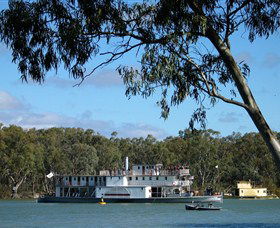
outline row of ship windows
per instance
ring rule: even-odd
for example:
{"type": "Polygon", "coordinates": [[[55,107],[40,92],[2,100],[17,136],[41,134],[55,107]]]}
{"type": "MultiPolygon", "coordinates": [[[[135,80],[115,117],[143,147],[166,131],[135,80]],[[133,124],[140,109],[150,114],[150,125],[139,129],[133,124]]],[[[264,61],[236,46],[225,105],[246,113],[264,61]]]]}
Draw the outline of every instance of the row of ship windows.
{"type": "MultiPolygon", "coordinates": [[[[159,177],[156,177],[152,178],[154,177],[149,177],[149,180],[159,180],[159,177]]],[[[135,177],[135,180],[141,180],[141,178],[139,177],[135,177]]],[[[130,182],[132,180],[134,179],[131,177],[129,177],[130,182]]],[[[146,178],[144,177],[142,177],[142,180],[146,180],[146,178]]],[[[165,177],[165,180],[167,180],[167,177],[165,177]]]]}
{"type": "MultiPolygon", "coordinates": [[[[73,177],[73,179],[75,182],[78,178],[78,181],[80,181],[80,177],[76,178],[78,177],[73,177]]],[[[89,179],[91,180],[89,181],[93,181],[94,177],[90,177],[89,179]]],[[[85,177],[81,177],[81,180],[84,181],[85,179],[85,177]]],[[[69,178],[70,181],[70,178],[66,177],[65,179],[67,182],[69,178]]]]}
{"type": "MultiPolygon", "coordinates": [[[[147,179],[151,180],[155,179],[153,180],[159,180],[159,177],[153,177],[155,178],[150,177],[147,179]]],[[[135,177],[135,180],[139,180],[141,178],[139,177],[135,177]]],[[[73,180],[76,181],[77,179],[78,178],[74,177],[73,180]]],[[[83,182],[85,179],[85,177],[80,178],[82,179],[83,182]]],[[[146,180],[146,178],[144,177],[142,177],[142,180],[146,180]]],[[[90,177],[90,180],[93,181],[93,177],[90,177]]],[[[131,177],[129,177],[130,182],[133,178],[131,177]]],[[[68,181],[68,177],[66,177],[65,180],[68,181]]],[[[165,180],[167,180],[167,177],[165,177],[165,180]]],[[[80,181],[79,178],[78,179],[78,181],[80,181]]],[[[111,178],[112,180],[112,177],[111,178]]],[[[120,180],[120,177],[119,178],[120,180]]]]}
{"type": "MultiPolygon", "coordinates": [[[[146,169],[155,169],[155,166],[146,166],[146,169]]],[[[142,165],[142,169],[145,169],[145,166],[143,166],[142,165]]],[[[138,170],[139,168],[140,170],[141,166],[138,166],[138,170]]]]}

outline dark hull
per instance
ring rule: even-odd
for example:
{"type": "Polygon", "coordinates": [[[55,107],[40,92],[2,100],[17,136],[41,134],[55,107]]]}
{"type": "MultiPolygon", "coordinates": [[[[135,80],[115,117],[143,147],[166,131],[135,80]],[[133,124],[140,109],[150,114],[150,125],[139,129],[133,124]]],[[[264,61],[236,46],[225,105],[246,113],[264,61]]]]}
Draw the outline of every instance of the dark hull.
{"type": "Polygon", "coordinates": [[[218,207],[210,206],[206,206],[190,205],[185,205],[186,210],[198,210],[202,211],[209,210],[219,210],[222,208],[218,207]]]}
{"type": "MultiPolygon", "coordinates": [[[[104,198],[105,203],[191,203],[210,202],[220,202],[222,199],[222,197],[220,198],[209,196],[196,196],[192,197],[174,197],[152,198],[104,198]]],[[[101,200],[99,198],[85,197],[81,198],[69,197],[60,197],[44,196],[46,197],[42,197],[38,198],[37,202],[42,203],[97,203],[101,200]]]]}

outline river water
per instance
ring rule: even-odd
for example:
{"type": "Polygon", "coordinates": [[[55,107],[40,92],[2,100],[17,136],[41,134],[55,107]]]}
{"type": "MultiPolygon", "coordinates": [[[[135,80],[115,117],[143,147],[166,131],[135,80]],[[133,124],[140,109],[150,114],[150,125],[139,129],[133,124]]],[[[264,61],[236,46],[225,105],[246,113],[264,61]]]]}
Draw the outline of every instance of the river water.
{"type": "Polygon", "coordinates": [[[36,203],[36,201],[28,200],[0,201],[0,227],[96,227],[190,227],[280,227],[280,200],[249,200],[227,199],[222,205],[223,209],[220,211],[186,211],[183,204],[109,204],[105,205],[91,204],[78,204],[36,203]]]}

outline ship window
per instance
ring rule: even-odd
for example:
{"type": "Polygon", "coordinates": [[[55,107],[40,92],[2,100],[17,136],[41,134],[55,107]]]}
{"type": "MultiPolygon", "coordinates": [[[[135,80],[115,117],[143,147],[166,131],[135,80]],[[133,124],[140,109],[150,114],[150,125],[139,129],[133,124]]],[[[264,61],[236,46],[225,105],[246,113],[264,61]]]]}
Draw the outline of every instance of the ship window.
{"type": "Polygon", "coordinates": [[[129,177],[129,180],[132,180],[132,177],[129,177]]]}
{"type": "Polygon", "coordinates": [[[83,182],[84,181],[84,177],[82,177],[83,182]]]}
{"type": "Polygon", "coordinates": [[[92,182],[93,178],[93,177],[91,177],[90,179],[92,182]]]}
{"type": "Polygon", "coordinates": [[[266,193],[266,190],[263,190],[263,193],[266,193]]]}
{"type": "Polygon", "coordinates": [[[241,193],[243,193],[243,190],[241,190],[241,193]]]}
{"type": "Polygon", "coordinates": [[[118,178],[121,179],[121,177],[118,178]]]}
{"type": "Polygon", "coordinates": [[[145,180],[145,177],[142,177],[142,180],[145,180]]]}
{"type": "Polygon", "coordinates": [[[159,180],[158,176],[157,178],[156,176],[156,180],[159,180]]]}
{"type": "Polygon", "coordinates": [[[259,190],[256,191],[259,193],[259,190]]]}
{"type": "Polygon", "coordinates": [[[165,177],[165,180],[167,180],[167,177],[165,177]]]}
{"type": "Polygon", "coordinates": [[[135,180],[138,180],[138,177],[135,177],[135,180]]]}
{"type": "Polygon", "coordinates": [[[143,188],[142,186],[141,190],[145,189],[143,188]]]}
{"type": "Polygon", "coordinates": [[[146,170],[147,169],[150,167],[146,166],[146,170]]]}
{"type": "Polygon", "coordinates": [[[152,180],[152,177],[149,177],[149,180],[152,180]]]}
{"type": "Polygon", "coordinates": [[[140,169],[140,166],[138,166],[138,169],[140,169]]]}
{"type": "Polygon", "coordinates": [[[65,179],[68,180],[67,176],[65,179]]]}
{"type": "Polygon", "coordinates": [[[76,177],[74,177],[74,181],[76,181],[76,177]]]}

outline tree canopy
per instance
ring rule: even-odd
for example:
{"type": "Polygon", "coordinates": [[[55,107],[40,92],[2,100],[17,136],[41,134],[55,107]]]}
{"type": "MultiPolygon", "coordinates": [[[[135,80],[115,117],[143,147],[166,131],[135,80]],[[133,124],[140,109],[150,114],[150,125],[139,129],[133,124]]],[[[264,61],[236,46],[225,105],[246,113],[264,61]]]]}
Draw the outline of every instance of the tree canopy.
{"type": "Polygon", "coordinates": [[[67,70],[73,78],[79,79],[80,84],[97,69],[115,61],[134,50],[140,53],[140,69],[129,66],[119,66],[118,71],[122,76],[127,89],[126,96],[141,95],[146,98],[153,94],[157,90],[161,91],[162,96],[158,103],[161,107],[163,117],[167,118],[171,106],[178,105],[189,97],[195,100],[198,105],[194,111],[190,124],[191,128],[197,120],[205,127],[204,120],[206,116],[204,101],[206,96],[213,105],[218,100],[239,106],[245,109],[261,134],[280,168],[280,144],[266,122],[248,86],[246,78],[250,74],[250,69],[246,63],[239,63],[232,57],[230,39],[235,32],[241,29],[245,29],[251,42],[257,37],[267,38],[279,29],[280,21],[280,2],[276,0],[229,0],[223,1],[215,0],[173,0],[145,1],[141,3],[129,4],[121,0],[40,0],[36,1],[12,0],[9,4],[9,9],[2,11],[0,17],[0,38],[12,51],[13,61],[17,64],[23,80],[33,80],[40,83],[44,81],[47,72],[51,70],[58,70],[61,65],[67,70]],[[102,55],[108,58],[101,63],[96,63],[89,72],[84,65],[93,58],[102,55]],[[223,96],[221,88],[231,84],[230,97],[223,96]],[[102,52],[104,43],[114,46],[109,51],[102,52]],[[237,92],[242,99],[238,99],[237,92]]]}
{"type": "Polygon", "coordinates": [[[160,142],[151,135],[144,138],[107,138],[98,134],[92,130],[85,130],[77,128],[54,128],[37,130],[33,129],[25,130],[20,127],[12,125],[8,127],[0,127],[0,198],[10,197],[13,191],[13,197],[20,196],[30,197],[37,193],[50,193],[53,189],[53,182],[45,177],[51,172],[63,175],[96,175],[101,170],[123,169],[125,159],[128,155],[130,164],[145,164],[152,165],[161,163],[165,168],[186,165],[190,168],[190,172],[194,177],[193,189],[202,191],[210,184],[215,190],[231,192],[236,185],[236,181],[245,180],[252,180],[256,184],[263,185],[272,192],[280,194],[280,179],[270,153],[260,135],[255,133],[250,133],[243,135],[236,133],[226,137],[221,137],[219,133],[210,129],[206,130],[192,131],[188,129],[181,131],[177,137],[168,137],[160,142]]]}

